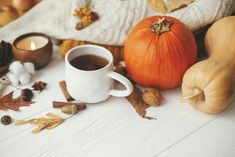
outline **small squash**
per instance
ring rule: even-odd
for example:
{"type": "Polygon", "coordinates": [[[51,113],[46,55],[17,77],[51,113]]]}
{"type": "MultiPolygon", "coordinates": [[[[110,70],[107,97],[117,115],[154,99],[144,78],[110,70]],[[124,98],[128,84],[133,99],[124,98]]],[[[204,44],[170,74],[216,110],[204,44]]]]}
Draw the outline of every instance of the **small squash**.
{"type": "Polygon", "coordinates": [[[131,78],[138,84],[149,87],[153,87],[163,89],[170,89],[175,87],[181,84],[183,76],[185,72],[190,66],[196,62],[197,56],[197,50],[195,41],[194,37],[192,33],[185,24],[176,19],[172,17],[164,16],[154,16],[143,20],[133,29],[129,35],[124,47],[124,60],[129,74],[131,78]]]}
{"type": "Polygon", "coordinates": [[[222,112],[234,101],[235,95],[235,43],[235,15],[230,17],[226,17],[214,23],[209,29],[206,34],[205,43],[209,58],[195,64],[189,69],[187,71],[184,76],[182,86],[182,100],[189,103],[200,111],[213,114],[222,112]]]}

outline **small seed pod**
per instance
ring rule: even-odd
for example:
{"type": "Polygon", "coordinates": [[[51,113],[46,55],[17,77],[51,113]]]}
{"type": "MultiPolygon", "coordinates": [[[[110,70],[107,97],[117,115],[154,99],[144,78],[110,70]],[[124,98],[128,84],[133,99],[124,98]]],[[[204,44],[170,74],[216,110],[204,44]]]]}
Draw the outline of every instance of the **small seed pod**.
{"type": "Polygon", "coordinates": [[[142,94],[142,98],[144,102],[151,106],[159,106],[161,103],[163,99],[163,98],[160,93],[159,90],[158,90],[154,88],[146,88],[146,89],[142,94]]]}
{"type": "Polygon", "coordinates": [[[78,107],[75,105],[67,105],[62,107],[61,106],[61,111],[66,114],[70,114],[74,115],[78,113],[78,107]]]}
{"type": "Polygon", "coordinates": [[[25,90],[24,88],[21,92],[21,96],[24,101],[31,101],[33,97],[33,93],[32,90],[31,90],[27,88],[25,90]]]}
{"type": "Polygon", "coordinates": [[[91,18],[92,21],[96,21],[99,17],[99,15],[95,12],[92,11],[90,14],[91,18]]]}
{"type": "Polygon", "coordinates": [[[4,125],[6,125],[10,124],[12,120],[10,116],[8,115],[4,115],[1,119],[1,123],[4,125]]]}

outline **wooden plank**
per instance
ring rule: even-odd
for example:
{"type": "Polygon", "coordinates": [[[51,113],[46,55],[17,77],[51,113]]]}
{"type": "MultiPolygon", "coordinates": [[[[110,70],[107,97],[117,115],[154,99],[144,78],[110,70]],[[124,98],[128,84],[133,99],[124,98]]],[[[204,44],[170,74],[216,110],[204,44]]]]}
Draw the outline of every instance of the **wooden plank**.
{"type": "Polygon", "coordinates": [[[170,157],[175,155],[176,154],[181,157],[191,156],[210,157],[234,157],[235,155],[235,102],[230,108],[230,109],[219,115],[213,120],[203,127],[199,129],[183,140],[178,143],[172,147],[159,154],[156,154],[156,156],[163,157],[170,157]]]}
{"type": "MultiPolygon", "coordinates": [[[[6,126],[0,125],[0,147],[1,157],[16,156],[112,156],[184,156],[184,152],[191,157],[203,156],[203,154],[211,154],[215,148],[217,152],[223,155],[234,153],[234,124],[235,120],[234,115],[234,109],[228,112],[218,116],[209,115],[199,112],[187,104],[183,104],[178,101],[181,93],[180,88],[176,89],[163,92],[166,101],[162,106],[148,109],[148,115],[157,117],[157,120],[146,120],[140,118],[129,103],[123,98],[111,98],[107,101],[97,104],[89,105],[85,111],[54,129],[49,131],[44,131],[36,135],[32,134],[31,131],[34,127],[30,125],[18,126],[13,125],[6,126]]],[[[22,108],[22,112],[4,111],[0,112],[0,116],[7,114],[11,115],[15,119],[35,118],[40,116],[44,116],[47,112],[51,112],[61,114],[58,109],[53,109],[51,102],[54,100],[61,101],[65,101],[58,84],[60,80],[64,80],[64,64],[63,59],[55,52],[50,64],[42,71],[38,71],[34,79],[44,81],[48,83],[47,89],[40,94],[36,94],[35,99],[37,102],[29,107],[22,108]]],[[[58,46],[54,51],[58,53],[58,46]]]]}

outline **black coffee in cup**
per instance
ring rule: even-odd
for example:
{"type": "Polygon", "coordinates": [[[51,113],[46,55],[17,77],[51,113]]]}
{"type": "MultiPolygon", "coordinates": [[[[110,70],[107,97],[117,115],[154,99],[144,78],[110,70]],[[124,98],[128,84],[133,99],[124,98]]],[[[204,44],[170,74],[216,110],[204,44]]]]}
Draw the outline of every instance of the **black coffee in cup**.
{"type": "Polygon", "coordinates": [[[108,60],[100,56],[92,55],[82,55],[77,57],[76,57],[71,60],[70,63],[73,66],[78,69],[83,70],[89,71],[96,70],[100,69],[106,66],[109,62],[108,60]]]}

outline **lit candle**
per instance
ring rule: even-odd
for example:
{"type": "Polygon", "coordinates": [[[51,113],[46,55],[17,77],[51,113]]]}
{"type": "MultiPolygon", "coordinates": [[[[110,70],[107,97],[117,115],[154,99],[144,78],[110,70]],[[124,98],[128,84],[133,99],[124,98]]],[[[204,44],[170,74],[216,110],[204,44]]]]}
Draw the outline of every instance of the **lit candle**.
{"type": "Polygon", "coordinates": [[[13,51],[15,59],[18,60],[26,62],[33,62],[37,70],[47,65],[52,55],[53,50],[52,45],[52,43],[50,39],[47,35],[40,33],[26,33],[28,34],[24,34],[15,39],[13,43],[13,51]]]}
{"type": "Polygon", "coordinates": [[[31,45],[30,43],[31,47],[31,50],[36,50],[37,49],[34,41],[31,41],[31,45]]]}
{"type": "Polygon", "coordinates": [[[30,37],[26,37],[20,40],[16,43],[16,47],[23,50],[35,50],[43,47],[48,43],[48,39],[44,37],[40,36],[28,36],[30,37]]]}

